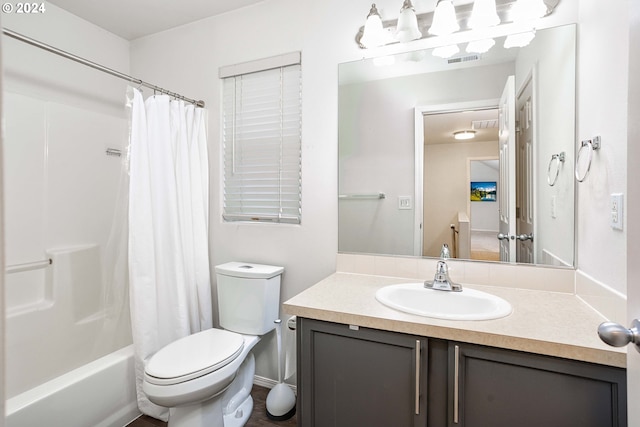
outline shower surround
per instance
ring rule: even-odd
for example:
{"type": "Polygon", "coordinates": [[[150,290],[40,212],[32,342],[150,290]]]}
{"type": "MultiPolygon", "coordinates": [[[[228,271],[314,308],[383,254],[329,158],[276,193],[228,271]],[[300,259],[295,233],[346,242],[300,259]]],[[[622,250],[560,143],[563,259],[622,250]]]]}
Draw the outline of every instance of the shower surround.
{"type": "MultiPolygon", "coordinates": [[[[8,425],[120,426],[137,415],[132,369],[132,355],[127,292],[122,283],[121,253],[106,248],[118,246],[123,225],[114,219],[124,206],[119,203],[119,190],[123,184],[122,165],[127,138],[127,125],[124,94],[126,83],[6,37],[3,41],[5,135],[4,142],[5,250],[7,267],[36,262],[41,267],[7,274],[5,281],[6,404],[8,425]],[[74,411],[79,417],[58,422],[56,417],[74,411]],[[109,389],[109,382],[117,378],[118,394],[109,389]],[[122,156],[107,155],[107,149],[121,150],[122,156]],[[38,416],[46,419],[34,424],[38,416]]],[[[30,20],[19,21],[13,16],[3,17],[3,25],[31,37],[50,33],[42,41],[128,71],[128,43],[90,26],[50,4],[46,22],[30,20]],[[83,35],[67,41],[59,35],[74,33],[83,35]],[[102,46],[99,51],[88,52],[85,46],[102,46]]]]}

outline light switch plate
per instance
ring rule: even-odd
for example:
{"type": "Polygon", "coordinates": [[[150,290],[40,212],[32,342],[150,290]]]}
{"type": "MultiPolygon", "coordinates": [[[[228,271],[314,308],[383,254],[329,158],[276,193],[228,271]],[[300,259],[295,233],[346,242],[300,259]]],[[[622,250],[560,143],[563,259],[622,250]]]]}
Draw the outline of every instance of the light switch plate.
{"type": "Polygon", "coordinates": [[[412,209],[412,197],[410,196],[398,196],[398,209],[403,210],[407,210],[412,209]]]}
{"type": "Polygon", "coordinates": [[[623,221],[624,217],[623,214],[624,198],[622,193],[611,193],[610,214],[610,224],[613,229],[623,230],[623,221]]]}

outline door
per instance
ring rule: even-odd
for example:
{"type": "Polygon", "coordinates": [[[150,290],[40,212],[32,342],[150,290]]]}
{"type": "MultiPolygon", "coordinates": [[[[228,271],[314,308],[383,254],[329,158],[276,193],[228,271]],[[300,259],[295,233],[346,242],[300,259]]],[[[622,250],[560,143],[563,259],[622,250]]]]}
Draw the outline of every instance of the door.
{"type": "MultiPolygon", "coordinates": [[[[630,15],[629,72],[628,117],[628,144],[627,189],[628,193],[627,204],[627,218],[640,218],[640,186],[634,183],[640,182],[640,171],[637,166],[640,162],[640,57],[630,54],[640,51],[640,2],[629,1],[630,15]]],[[[629,319],[640,319],[640,221],[627,221],[627,314],[629,319]]],[[[633,350],[631,345],[628,350],[627,375],[629,402],[640,402],[640,353],[633,350]]],[[[629,426],[640,426],[640,413],[636,411],[629,411],[629,426]]]]}
{"type": "Polygon", "coordinates": [[[515,239],[516,226],[515,217],[515,210],[516,156],[515,109],[515,76],[509,76],[499,103],[499,144],[500,178],[498,185],[499,213],[499,227],[500,231],[497,237],[500,241],[500,260],[507,262],[516,262],[515,239]]]}
{"type": "MultiPolygon", "coordinates": [[[[5,267],[4,256],[0,258],[0,271],[3,273],[0,275],[0,403],[0,411],[4,414],[4,405],[5,400],[4,391],[4,380],[1,379],[5,378],[5,359],[4,361],[5,345],[4,335],[5,333],[4,295],[5,289],[4,285],[5,267]]],[[[0,221],[4,222],[4,193],[4,186],[0,177],[0,221]]],[[[0,118],[4,124],[4,115],[2,110],[3,102],[3,89],[2,80],[0,80],[0,118]]],[[[4,130],[0,134],[0,160],[2,157],[2,153],[4,145],[4,130]]],[[[0,228],[0,248],[4,248],[4,228],[0,228]]],[[[4,416],[0,414],[0,427],[4,426],[4,416]]],[[[0,51],[2,48],[2,42],[0,39],[0,51]]],[[[0,23],[0,30],[3,28],[0,23]]]]}
{"type": "Polygon", "coordinates": [[[297,333],[299,348],[299,391],[298,422],[305,427],[387,427],[391,426],[416,427],[427,425],[427,405],[428,381],[428,339],[402,334],[375,330],[302,318],[298,318],[297,333]]]}
{"type": "Polygon", "coordinates": [[[531,75],[520,92],[516,100],[517,116],[517,129],[516,136],[517,154],[516,177],[516,261],[520,263],[535,263],[534,230],[534,183],[533,170],[535,124],[533,90],[533,75],[531,75]]]}
{"type": "Polygon", "coordinates": [[[544,426],[583,427],[627,427],[627,403],[625,373],[624,369],[571,360],[463,343],[449,342],[449,427],[540,427],[544,426]]]}

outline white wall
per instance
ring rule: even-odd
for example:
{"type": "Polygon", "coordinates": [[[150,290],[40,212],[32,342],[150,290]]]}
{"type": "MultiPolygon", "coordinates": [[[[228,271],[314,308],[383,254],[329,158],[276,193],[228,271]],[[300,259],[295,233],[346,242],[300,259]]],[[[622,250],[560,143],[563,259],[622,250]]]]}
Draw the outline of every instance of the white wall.
{"type": "Polygon", "coordinates": [[[614,230],[609,226],[610,211],[609,206],[611,193],[627,193],[627,117],[629,45],[628,1],[603,2],[598,0],[580,0],[580,22],[578,44],[578,68],[577,141],[598,135],[602,136],[602,148],[594,155],[590,174],[583,183],[578,184],[577,266],[579,270],[619,292],[626,294],[626,232],[614,230]]]}
{"type": "MultiPolygon", "coordinates": [[[[17,41],[3,35],[4,41],[4,70],[6,77],[6,90],[45,100],[54,100],[59,103],[120,117],[126,117],[123,108],[125,82],[17,41]]],[[[51,4],[47,4],[47,11],[43,14],[3,14],[4,27],[108,67],[127,73],[129,69],[129,42],[110,33],[51,4]]]]}

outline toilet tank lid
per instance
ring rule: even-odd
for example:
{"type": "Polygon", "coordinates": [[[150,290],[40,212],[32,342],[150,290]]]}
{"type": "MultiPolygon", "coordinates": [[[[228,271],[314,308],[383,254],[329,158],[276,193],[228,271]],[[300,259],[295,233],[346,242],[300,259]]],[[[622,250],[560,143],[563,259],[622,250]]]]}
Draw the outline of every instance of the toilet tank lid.
{"type": "Polygon", "coordinates": [[[217,274],[235,277],[246,278],[271,278],[280,274],[284,271],[283,267],[251,263],[237,262],[231,262],[215,266],[215,270],[217,274]]]}

